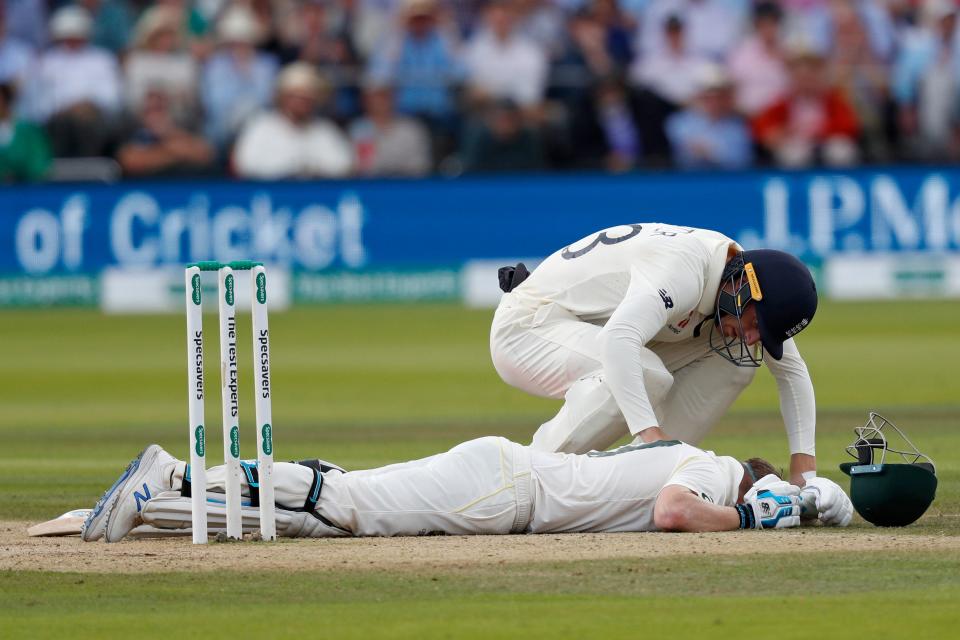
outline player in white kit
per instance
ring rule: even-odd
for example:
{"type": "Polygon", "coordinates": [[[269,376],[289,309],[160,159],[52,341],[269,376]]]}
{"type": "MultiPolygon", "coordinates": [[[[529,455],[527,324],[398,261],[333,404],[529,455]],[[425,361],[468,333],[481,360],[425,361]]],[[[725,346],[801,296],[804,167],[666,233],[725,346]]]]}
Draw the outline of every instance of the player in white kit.
{"type": "MultiPolygon", "coordinates": [[[[825,503],[844,512],[849,499],[836,483],[816,476],[815,439],[816,407],[811,377],[792,337],[810,324],[817,307],[816,287],[810,273],[800,261],[784,252],[769,250],[745,251],[734,241],[718,232],[656,223],[622,225],[595,233],[552,254],[530,274],[521,267],[501,269],[501,286],[505,291],[491,324],[491,354],[495,368],[506,382],[534,395],[565,400],[558,414],[538,429],[531,444],[537,450],[577,453],[607,448],[629,432],[638,443],[673,438],[697,445],[753,378],[757,367],[765,362],[776,380],[791,455],[790,482],[822,492],[825,503]]],[[[841,524],[825,516],[826,524],[841,524]]]]}
{"type": "MultiPolygon", "coordinates": [[[[277,463],[274,468],[278,534],[287,537],[390,536],[403,535],[655,531],[720,531],[747,528],[789,527],[800,524],[801,490],[777,478],[770,464],[758,458],[742,462],[675,441],[625,446],[612,451],[575,454],[543,452],[493,436],[472,440],[429,458],[368,470],[347,472],[323,462],[277,463]]],[[[142,522],[164,530],[190,527],[190,487],[185,463],[175,459],[156,445],[149,446],[130,466],[98,503],[83,533],[83,540],[118,541],[142,522]]],[[[224,467],[208,470],[211,525],[223,527],[223,502],[215,497],[223,493],[224,467]]],[[[245,528],[255,528],[259,512],[249,476],[243,482],[245,528]]]]}

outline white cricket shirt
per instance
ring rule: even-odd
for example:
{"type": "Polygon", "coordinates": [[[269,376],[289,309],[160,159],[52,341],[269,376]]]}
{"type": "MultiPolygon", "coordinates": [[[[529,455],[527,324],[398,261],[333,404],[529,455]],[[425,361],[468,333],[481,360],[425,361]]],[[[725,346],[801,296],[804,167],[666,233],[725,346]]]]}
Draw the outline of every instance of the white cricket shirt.
{"type": "Polygon", "coordinates": [[[531,451],[531,475],[534,489],[533,512],[528,531],[534,533],[643,531],[654,531],[654,509],[657,498],[666,485],[679,485],[687,488],[705,500],[720,506],[736,505],[739,487],[744,472],[742,464],[733,458],[714,454],[677,441],[672,440],[639,445],[628,445],[610,451],[581,454],[568,454],[531,451]]]}
{"type": "MultiPolygon", "coordinates": [[[[743,250],[735,241],[715,231],[657,223],[639,223],[609,228],[582,239],[548,256],[512,294],[514,302],[533,308],[552,303],[565,308],[583,321],[604,326],[600,358],[607,383],[633,434],[659,424],[644,385],[641,349],[652,342],[678,342],[691,339],[697,326],[713,312],[721,277],[730,249],[743,250]]],[[[764,359],[777,382],[791,453],[814,454],[815,404],[813,389],[806,366],[791,339],[785,342],[783,360],[764,359]]]]}

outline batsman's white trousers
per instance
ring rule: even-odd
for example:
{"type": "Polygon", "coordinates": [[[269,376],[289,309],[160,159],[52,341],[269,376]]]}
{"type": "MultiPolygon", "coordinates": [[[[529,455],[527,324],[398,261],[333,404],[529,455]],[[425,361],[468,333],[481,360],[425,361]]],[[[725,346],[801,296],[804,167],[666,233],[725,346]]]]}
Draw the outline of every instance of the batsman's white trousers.
{"type": "MultiPolygon", "coordinates": [[[[604,378],[599,337],[602,327],[581,320],[559,305],[547,304],[534,309],[515,302],[513,294],[503,296],[493,318],[490,341],[493,364],[504,381],[533,395],[566,400],[557,415],[537,429],[531,445],[536,450],[575,453],[606,449],[629,432],[626,422],[604,378]]],[[[674,343],[657,343],[642,351],[645,386],[661,427],[669,436],[696,446],[753,379],[756,369],[736,366],[709,349],[708,330],[701,337],[674,343]]]]}
{"type": "Polygon", "coordinates": [[[484,437],[461,444],[447,452],[426,458],[365,471],[354,471],[344,474],[334,472],[326,473],[317,510],[334,524],[358,536],[426,535],[431,533],[464,534],[503,534],[524,532],[530,522],[532,497],[529,449],[501,437],[484,437]]]}
{"type": "MultiPolygon", "coordinates": [[[[500,437],[491,436],[465,442],[444,453],[413,461],[346,473],[332,471],[325,473],[316,510],[335,530],[315,518],[296,513],[304,504],[313,484],[314,470],[300,464],[277,462],[274,467],[275,497],[282,519],[277,529],[287,536],[322,537],[334,535],[383,536],[446,534],[505,534],[526,532],[532,517],[531,449],[500,437]]],[[[180,497],[178,488],[175,494],[156,501],[145,513],[145,522],[163,528],[179,529],[190,526],[190,500],[180,497]]],[[[225,466],[207,469],[208,491],[215,494],[224,492],[225,466]]],[[[259,512],[247,504],[244,509],[248,527],[256,526],[259,512]]],[[[173,473],[173,486],[180,487],[186,463],[180,462],[173,473]]],[[[224,514],[213,507],[212,520],[222,524],[224,514]]],[[[245,476],[241,482],[243,495],[249,495],[245,476]]]]}

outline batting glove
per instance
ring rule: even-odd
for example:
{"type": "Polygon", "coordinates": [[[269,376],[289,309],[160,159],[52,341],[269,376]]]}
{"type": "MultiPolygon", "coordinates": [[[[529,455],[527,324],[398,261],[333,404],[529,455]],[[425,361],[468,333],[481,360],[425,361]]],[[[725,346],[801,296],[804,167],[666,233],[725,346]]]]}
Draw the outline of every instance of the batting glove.
{"type": "Polygon", "coordinates": [[[824,525],[845,527],[850,523],[854,509],[851,501],[842,488],[836,483],[826,478],[820,477],[815,477],[807,480],[805,485],[801,492],[802,497],[812,498],[821,521],[824,525]]]}
{"type": "Polygon", "coordinates": [[[765,489],[757,492],[751,497],[745,497],[744,502],[735,506],[740,516],[740,529],[783,528],[798,526],[800,522],[800,495],[777,494],[765,489]]]}
{"type": "Polygon", "coordinates": [[[795,496],[800,494],[800,488],[785,481],[773,474],[768,474],[755,482],[751,489],[746,492],[744,500],[746,502],[756,497],[759,492],[765,490],[778,495],[782,495],[795,496]]]}

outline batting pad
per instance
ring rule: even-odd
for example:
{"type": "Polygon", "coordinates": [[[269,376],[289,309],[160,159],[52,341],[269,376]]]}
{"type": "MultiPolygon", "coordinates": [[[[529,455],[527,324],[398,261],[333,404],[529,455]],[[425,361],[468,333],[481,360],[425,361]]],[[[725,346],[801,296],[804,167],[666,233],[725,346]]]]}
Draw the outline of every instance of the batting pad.
{"type": "MultiPolygon", "coordinates": [[[[191,499],[182,497],[178,491],[162,492],[144,504],[141,515],[144,524],[155,529],[176,533],[181,532],[186,533],[191,528],[191,499]]],[[[327,525],[310,513],[301,511],[290,511],[277,506],[276,511],[277,534],[282,537],[337,537],[350,536],[349,532],[327,525]]],[[[226,529],[226,506],[216,493],[208,493],[207,506],[208,532],[213,535],[226,529]]],[[[241,512],[243,533],[252,533],[260,529],[260,510],[245,501],[242,505],[241,512]]]]}

